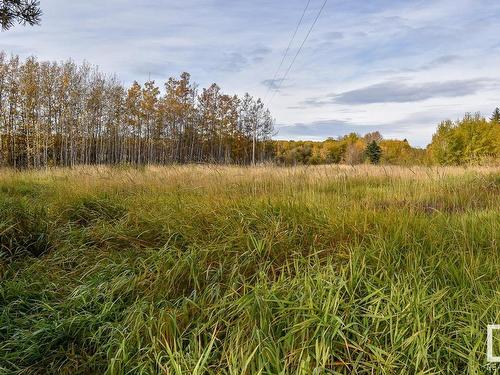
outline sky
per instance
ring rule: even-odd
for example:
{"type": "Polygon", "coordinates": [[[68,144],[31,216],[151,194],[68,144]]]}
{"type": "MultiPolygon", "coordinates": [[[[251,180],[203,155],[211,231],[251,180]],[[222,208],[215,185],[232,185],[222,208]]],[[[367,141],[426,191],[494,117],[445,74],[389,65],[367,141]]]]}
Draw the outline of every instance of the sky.
{"type": "Polygon", "coordinates": [[[41,26],[31,27],[18,26],[0,33],[0,50],[25,57],[36,55],[39,60],[64,61],[70,58],[77,62],[88,61],[107,73],[115,73],[124,84],[154,79],[159,85],[186,70],[202,88],[216,81],[225,93],[242,95],[246,92],[264,99],[276,120],[276,139],[321,140],[354,132],[362,134],[378,129],[385,138],[407,139],[414,146],[426,147],[440,121],[447,119],[456,120],[466,112],[480,112],[488,116],[500,103],[500,0],[328,0],[319,19],[284,81],[283,77],[325,0],[311,0],[281,70],[277,69],[309,0],[87,0],[83,1],[41,0],[43,13],[41,26]]]}

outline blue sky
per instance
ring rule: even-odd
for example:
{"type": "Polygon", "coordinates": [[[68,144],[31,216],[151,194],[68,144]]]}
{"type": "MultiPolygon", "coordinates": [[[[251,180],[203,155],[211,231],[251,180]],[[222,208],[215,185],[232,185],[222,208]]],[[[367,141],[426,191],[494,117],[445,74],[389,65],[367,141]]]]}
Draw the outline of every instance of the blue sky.
{"type": "MultiPolygon", "coordinates": [[[[0,50],[24,56],[35,55],[41,60],[64,60],[71,58],[78,62],[85,60],[97,65],[105,72],[114,73],[127,85],[135,79],[142,82],[151,77],[161,84],[169,77],[187,70],[202,87],[216,81],[225,92],[241,94],[247,91],[255,96],[266,97],[277,124],[277,138],[319,140],[355,131],[361,133],[378,130],[387,138],[407,138],[413,145],[426,146],[438,123],[445,118],[455,119],[467,112],[480,111],[487,115],[500,103],[500,0],[329,0],[316,26],[288,76],[274,96],[269,90],[276,87],[273,77],[308,0],[185,0],[181,1],[91,0],[82,1],[40,0],[44,13],[41,27],[16,27],[0,34],[0,50]]],[[[312,0],[283,67],[276,77],[281,78],[324,0],[312,0]]]]}

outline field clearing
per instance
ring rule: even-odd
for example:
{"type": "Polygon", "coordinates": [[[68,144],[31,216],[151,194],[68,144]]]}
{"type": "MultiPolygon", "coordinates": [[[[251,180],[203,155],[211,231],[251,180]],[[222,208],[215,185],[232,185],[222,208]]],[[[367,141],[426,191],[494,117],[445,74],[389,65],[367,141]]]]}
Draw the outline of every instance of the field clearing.
{"type": "Polygon", "coordinates": [[[89,167],[20,172],[0,169],[0,373],[131,374],[312,374],[491,373],[493,368],[486,365],[486,325],[500,322],[500,167],[417,167],[371,166],[249,167],[188,165],[184,166],[131,168],[89,167]]]}

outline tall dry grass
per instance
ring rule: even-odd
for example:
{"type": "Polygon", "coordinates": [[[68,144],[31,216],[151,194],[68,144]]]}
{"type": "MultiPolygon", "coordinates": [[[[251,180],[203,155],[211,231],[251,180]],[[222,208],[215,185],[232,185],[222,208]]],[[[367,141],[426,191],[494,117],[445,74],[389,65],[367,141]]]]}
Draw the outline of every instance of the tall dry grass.
{"type": "Polygon", "coordinates": [[[0,170],[0,370],[6,373],[217,374],[429,373],[487,373],[495,370],[485,364],[486,324],[500,322],[499,194],[500,174],[496,168],[413,168],[360,166],[272,167],[171,166],[138,169],[98,167],[22,172],[0,170]]]}

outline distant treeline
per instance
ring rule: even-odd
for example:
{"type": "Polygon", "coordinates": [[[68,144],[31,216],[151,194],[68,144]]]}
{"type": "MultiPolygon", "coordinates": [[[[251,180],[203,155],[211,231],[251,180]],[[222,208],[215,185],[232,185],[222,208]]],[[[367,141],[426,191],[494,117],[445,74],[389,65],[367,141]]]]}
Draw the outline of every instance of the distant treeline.
{"type": "Polygon", "coordinates": [[[382,136],[379,132],[373,132],[363,136],[353,133],[336,139],[330,138],[322,142],[302,141],[276,141],[276,159],[278,163],[289,165],[294,164],[328,164],[335,163],[360,164],[368,161],[367,149],[369,144],[374,141],[378,144],[381,150],[381,156],[379,162],[389,164],[413,164],[415,160],[419,160],[423,158],[425,151],[421,149],[411,147],[407,140],[384,140],[382,136]]]}
{"type": "Polygon", "coordinates": [[[95,67],[85,63],[80,66],[70,61],[64,63],[38,62],[34,56],[22,61],[16,56],[8,57],[0,51],[0,166],[19,168],[37,168],[49,166],[72,166],[82,164],[125,164],[220,163],[249,164],[263,162],[274,162],[285,165],[341,163],[356,164],[367,162],[404,165],[417,164],[440,164],[447,165],[489,163],[496,163],[500,156],[500,110],[496,109],[489,121],[480,115],[467,115],[458,122],[446,121],[440,124],[427,149],[414,148],[405,140],[384,140],[378,131],[363,136],[353,133],[336,139],[330,138],[323,142],[301,141],[272,141],[274,120],[262,101],[246,94],[242,97],[224,94],[216,84],[200,90],[187,73],[182,73],[179,78],[171,78],[165,83],[163,92],[151,79],[143,85],[135,82],[127,89],[113,76],[104,75],[95,67]]]}
{"type": "Polygon", "coordinates": [[[336,139],[330,138],[323,142],[301,141],[275,141],[275,158],[277,162],[287,165],[302,164],[322,164],[337,163],[358,164],[371,161],[369,145],[374,142],[380,147],[380,158],[378,162],[385,164],[410,165],[421,164],[459,165],[468,164],[500,164],[500,110],[496,109],[489,120],[478,114],[466,114],[463,119],[453,122],[448,120],[441,123],[426,149],[414,148],[406,140],[385,140],[379,132],[369,133],[363,136],[353,133],[336,139]]]}
{"type": "Polygon", "coordinates": [[[191,81],[188,73],[181,74],[180,78],[171,78],[165,83],[163,94],[151,79],[143,85],[135,82],[127,90],[115,77],[102,74],[97,68],[85,63],[81,67],[70,61],[64,63],[38,62],[33,56],[22,62],[16,55],[8,59],[4,53],[0,53],[0,165],[21,168],[52,166],[71,166],[79,164],[156,164],[202,162],[247,164],[272,159],[271,136],[273,132],[273,118],[260,99],[254,99],[248,93],[241,98],[234,95],[223,94],[216,84],[200,91],[191,81]]]}

